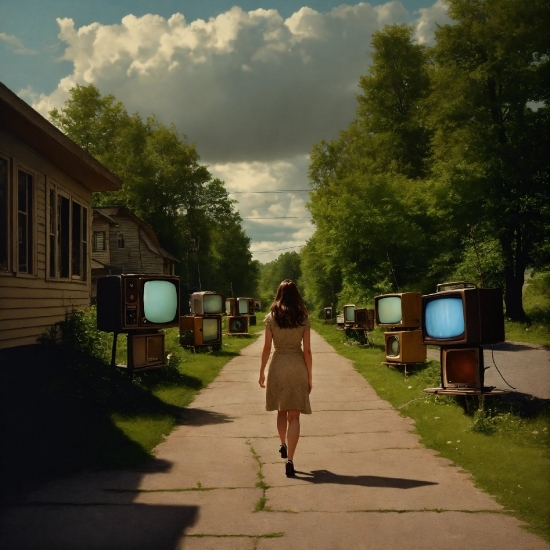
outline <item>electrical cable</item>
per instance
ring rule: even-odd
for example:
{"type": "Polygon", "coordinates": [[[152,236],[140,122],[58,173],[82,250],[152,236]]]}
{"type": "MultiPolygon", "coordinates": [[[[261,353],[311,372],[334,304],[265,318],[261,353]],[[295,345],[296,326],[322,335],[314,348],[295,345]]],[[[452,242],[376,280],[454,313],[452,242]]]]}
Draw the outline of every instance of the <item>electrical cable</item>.
{"type": "MultiPolygon", "coordinates": [[[[491,355],[492,353],[493,366],[494,366],[504,382],[511,388],[515,390],[516,390],[516,388],[510,385],[503,376],[497,366],[494,357],[494,346],[491,346],[491,355]]],[[[489,366],[484,369],[486,370],[491,367],[489,366]]]]}

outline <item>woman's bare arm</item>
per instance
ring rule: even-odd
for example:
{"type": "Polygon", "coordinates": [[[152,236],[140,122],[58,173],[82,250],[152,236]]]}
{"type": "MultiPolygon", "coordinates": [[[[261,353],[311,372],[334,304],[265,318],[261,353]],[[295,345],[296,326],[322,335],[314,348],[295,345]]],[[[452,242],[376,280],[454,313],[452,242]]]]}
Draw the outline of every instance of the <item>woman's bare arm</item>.
{"type": "Polygon", "coordinates": [[[270,354],[271,350],[272,340],[272,332],[267,326],[265,330],[265,335],[264,346],[262,351],[261,362],[260,374],[259,379],[259,384],[263,389],[265,386],[265,368],[269,359],[270,354]]]}
{"type": "Polygon", "coordinates": [[[312,386],[312,354],[310,340],[310,328],[308,328],[304,331],[303,338],[303,354],[308,374],[308,390],[311,394],[312,386]]]}

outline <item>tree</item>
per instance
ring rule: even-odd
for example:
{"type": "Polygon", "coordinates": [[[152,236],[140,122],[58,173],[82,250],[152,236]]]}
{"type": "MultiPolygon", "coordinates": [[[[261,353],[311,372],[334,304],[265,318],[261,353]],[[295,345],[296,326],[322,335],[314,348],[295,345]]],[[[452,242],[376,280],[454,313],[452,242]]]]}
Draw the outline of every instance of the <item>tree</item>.
{"type": "Polygon", "coordinates": [[[278,287],[281,282],[286,279],[291,279],[299,285],[299,281],[301,277],[301,256],[296,252],[287,252],[279,255],[277,259],[260,266],[260,277],[259,286],[260,298],[266,303],[271,303],[275,296],[278,287]]]}
{"type": "Polygon", "coordinates": [[[447,208],[453,209],[455,226],[480,225],[489,236],[500,243],[504,272],[506,313],[512,319],[523,320],[522,290],[526,267],[549,262],[548,249],[541,244],[548,241],[550,225],[548,166],[549,134],[548,86],[549,54],[549,4],[545,1],[522,2],[518,0],[449,0],[449,13],[456,23],[444,26],[436,32],[436,44],[432,52],[434,62],[428,122],[434,132],[432,176],[445,183],[448,189],[447,208]]]}
{"type": "Polygon", "coordinates": [[[246,294],[254,294],[257,282],[257,266],[251,261],[250,242],[241,225],[242,220],[235,210],[235,201],[230,200],[222,181],[214,178],[205,166],[200,164],[200,158],[194,144],[189,144],[174,126],[167,127],[153,117],[142,120],[139,114],[129,115],[122,104],[111,95],[102,96],[97,88],[91,85],[74,87],[62,110],[52,109],[50,116],[53,123],[123,180],[121,191],[94,194],[93,206],[124,205],[153,227],[162,245],[181,261],[177,268],[183,285],[190,292],[203,289],[222,291],[229,294],[233,284],[236,291],[246,290],[246,294]],[[228,240],[223,244],[221,237],[224,233],[228,240]]]}
{"type": "Polygon", "coordinates": [[[319,308],[328,298],[328,288],[340,287],[340,298],[355,296],[362,302],[371,302],[376,293],[406,288],[410,285],[426,284],[425,277],[438,278],[441,266],[434,259],[441,255],[441,247],[436,237],[441,224],[436,211],[437,185],[425,177],[429,167],[431,133],[422,122],[422,105],[429,93],[428,60],[424,47],[413,42],[412,28],[405,26],[390,26],[372,36],[372,64],[368,75],[360,79],[363,92],[358,98],[357,118],[348,128],[340,133],[340,138],[330,143],[321,142],[312,148],[309,176],[312,189],[309,206],[317,230],[310,246],[306,247],[305,278],[308,283],[306,293],[319,308]],[[324,275],[313,273],[313,269],[324,269],[324,275]]]}

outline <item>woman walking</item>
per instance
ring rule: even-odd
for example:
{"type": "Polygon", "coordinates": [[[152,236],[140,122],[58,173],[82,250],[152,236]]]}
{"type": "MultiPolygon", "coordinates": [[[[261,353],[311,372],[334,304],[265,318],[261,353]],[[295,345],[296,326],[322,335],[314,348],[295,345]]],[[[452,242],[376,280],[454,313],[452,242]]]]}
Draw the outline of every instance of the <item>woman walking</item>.
{"type": "Polygon", "coordinates": [[[281,443],[279,451],[282,458],[288,458],[285,467],[287,477],[295,476],[294,455],[300,433],[300,413],[311,414],[309,395],[312,389],[312,356],[310,342],[310,326],[306,307],[294,282],[285,278],[278,287],[275,299],[265,320],[265,340],[261,360],[259,386],[265,387],[265,368],[269,359],[272,343],[275,348],[268,369],[266,397],[266,411],[277,410],[277,428],[281,443]]]}

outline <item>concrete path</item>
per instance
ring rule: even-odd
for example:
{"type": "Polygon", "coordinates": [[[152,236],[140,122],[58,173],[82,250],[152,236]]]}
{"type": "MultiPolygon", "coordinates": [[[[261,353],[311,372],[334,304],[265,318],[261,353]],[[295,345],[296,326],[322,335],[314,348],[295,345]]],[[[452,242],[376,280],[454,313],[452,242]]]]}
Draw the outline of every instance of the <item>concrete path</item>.
{"type": "Polygon", "coordinates": [[[31,494],[26,502],[7,508],[0,521],[0,548],[10,550],[219,550],[429,550],[548,550],[548,543],[521,528],[522,522],[506,514],[492,498],[475,488],[468,475],[420,445],[411,420],[400,416],[388,403],[380,399],[353,367],[316,334],[311,335],[314,361],[313,415],[302,416],[302,435],[294,461],[299,474],[294,480],[284,477],[284,463],[279,457],[274,413],[264,411],[264,391],[257,384],[262,338],[229,363],[216,380],[196,397],[179,427],[156,449],[156,461],[144,471],[88,473],[52,483],[31,494]]]}

